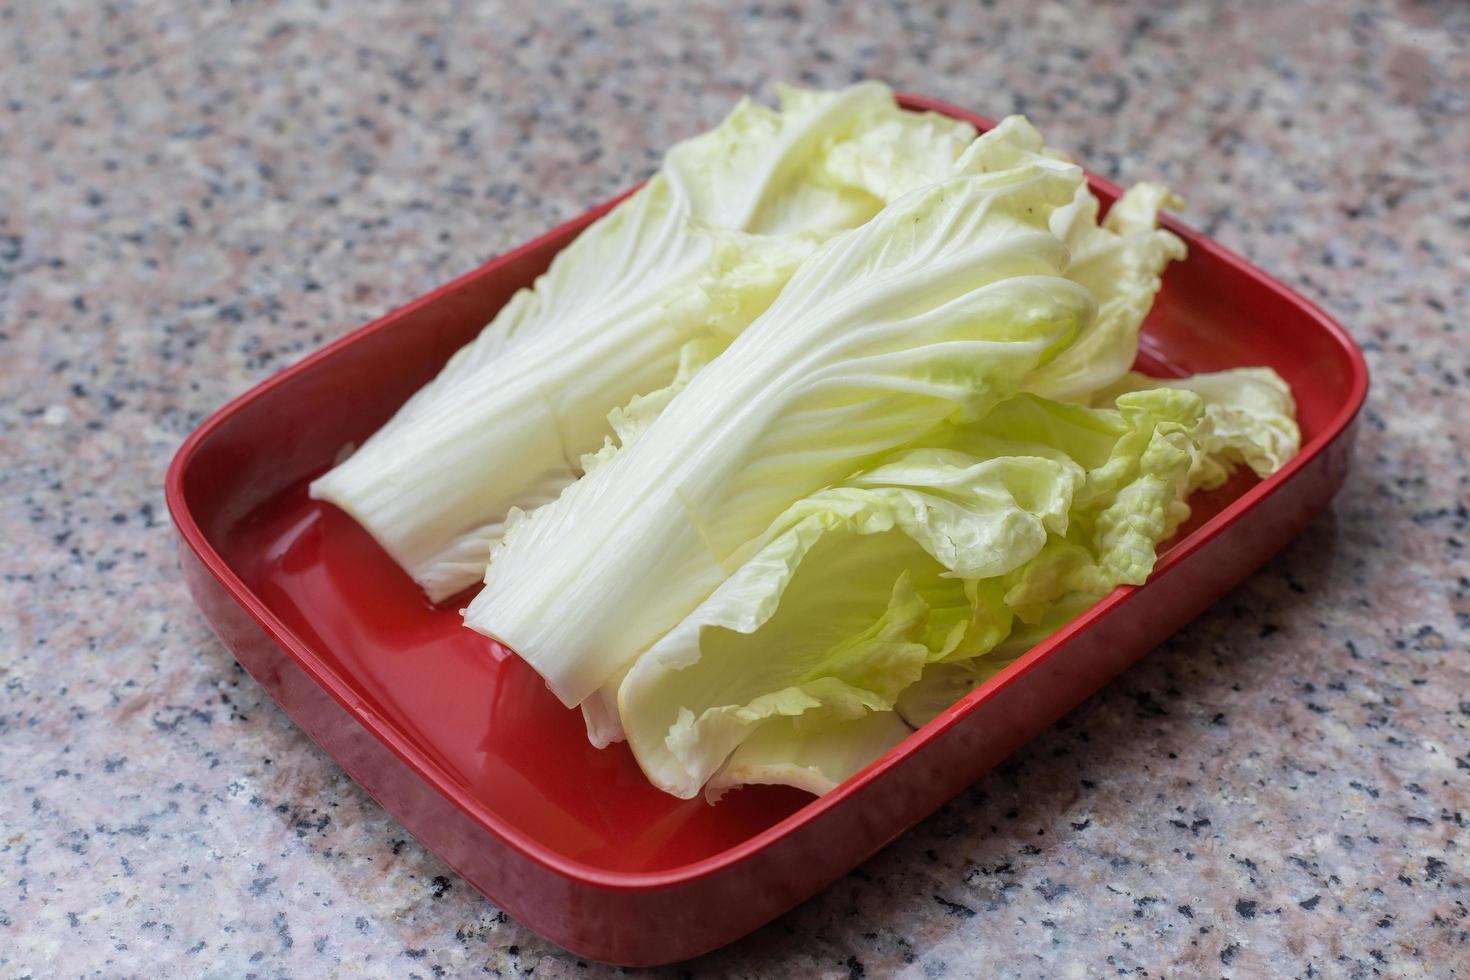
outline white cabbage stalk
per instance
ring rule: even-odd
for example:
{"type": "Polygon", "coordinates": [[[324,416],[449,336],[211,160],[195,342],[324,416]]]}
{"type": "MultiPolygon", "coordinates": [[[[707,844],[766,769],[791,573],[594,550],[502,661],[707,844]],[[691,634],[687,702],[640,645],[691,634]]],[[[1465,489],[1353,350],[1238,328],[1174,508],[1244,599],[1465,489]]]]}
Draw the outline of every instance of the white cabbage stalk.
{"type": "Polygon", "coordinates": [[[1054,210],[1074,200],[1083,178],[1079,169],[1034,151],[1041,141],[1026,121],[1014,117],[973,143],[958,166],[962,174],[903,196],[859,228],[833,238],[803,264],[770,308],[677,395],[642,435],[556,499],[509,529],[466,616],[466,624],[518,651],[569,707],[584,701],[687,615],[750,556],[752,543],[786,507],[947,422],[980,419],[1092,324],[1096,304],[1087,289],[1065,278],[1068,250],[1047,225],[1054,210]]]}
{"type": "Polygon", "coordinates": [[[311,496],[333,503],[355,517],[434,600],[446,598],[477,582],[512,508],[532,509],[553,499],[582,473],[581,458],[604,442],[609,410],[670,383],[688,341],[723,344],[765,310],[792,272],[825,235],[863,223],[884,204],[856,177],[844,182],[843,170],[868,174],[892,166],[914,175],[931,166],[948,166],[975,132],[965,123],[899,110],[886,86],[867,82],[836,93],[781,89],[779,112],[744,100],[718,128],[671,148],[661,170],[647,185],[586,230],[555,258],[546,274],[512,298],[489,325],[352,456],[312,484],[311,496]],[[864,145],[844,152],[836,172],[828,172],[826,156],[861,136],[864,145]],[[902,138],[910,129],[943,136],[943,146],[902,138]],[[871,144],[874,126],[892,133],[895,146],[871,144]],[[906,145],[922,149],[922,158],[910,163],[906,145]]]}

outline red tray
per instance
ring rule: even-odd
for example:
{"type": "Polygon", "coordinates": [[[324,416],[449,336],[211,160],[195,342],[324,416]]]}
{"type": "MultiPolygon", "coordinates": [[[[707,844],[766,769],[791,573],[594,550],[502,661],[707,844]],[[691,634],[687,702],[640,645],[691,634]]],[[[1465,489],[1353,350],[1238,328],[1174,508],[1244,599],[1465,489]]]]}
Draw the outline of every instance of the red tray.
{"type": "MultiPolygon", "coordinates": [[[[1146,586],[1121,588],[858,775],[820,800],[782,788],[746,787],[715,806],[666,796],[646,783],[624,745],[598,751],[587,743],[580,714],[563,708],[524,663],[462,627],[456,610],[433,608],[372,540],[342,513],[306,498],[305,484],[328,467],[345,443],[362,441],[423,384],[608,203],[331,344],[224,406],[184,442],[167,475],[167,496],[189,589],[221,640],[290,716],[405,827],[501,908],[549,939],[590,958],[635,966],[687,958],[731,941],[787,910],[853,868],[1059,718],[1261,565],[1327,504],[1344,479],[1368,378],[1363,358],[1345,331],[1310,303],[1194,231],[1166,221],[1189,245],[1189,258],[1173,267],[1144,331],[1142,368],[1162,375],[1269,364],[1292,384],[1305,446],[1283,470],[1261,483],[1242,479],[1196,502],[1196,517],[1177,535],[1146,586]]],[[[989,120],[931,99],[905,95],[904,106],[941,111],[988,129],[989,120]]],[[[1119,189],[1094,176],[1091,187],[1109,205],[1119,189]]]]}

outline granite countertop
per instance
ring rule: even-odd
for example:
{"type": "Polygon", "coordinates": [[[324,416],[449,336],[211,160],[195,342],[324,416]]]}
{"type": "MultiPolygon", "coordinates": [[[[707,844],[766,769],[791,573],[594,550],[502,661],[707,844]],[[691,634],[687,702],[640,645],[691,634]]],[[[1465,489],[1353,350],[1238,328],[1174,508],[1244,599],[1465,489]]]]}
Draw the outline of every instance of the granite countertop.
{"type": "Polygon", "coordinates": [[[294,2],[47,4],[0,2],[0,800],[0,975],[605,976],[499,913],[391,820],[283,715],[212,636],[182,587],[162,497],[163,469],[184,436],[220,403],[329,340],[630,184],[671,140],[716,122],[740,92],[782,80],[832,85],[871,75],[999,115],[1020,109],[1097,170],[1118,180],[1163,179],[1189,199],[1186,218],[1299,289],[1343,321],[1364,346],[1374,374],[1355,470],[1334,507],[1264,570],[1007,763],[828,891],[750,937],[669,975],[997,976],[1464,976],[1470,973],[1470,467],[1465,424],[1470,415],[1470,9],[1453,2],[1174,4],[897,4],[883,12],[840,3],[504,5],[294,2]]]}

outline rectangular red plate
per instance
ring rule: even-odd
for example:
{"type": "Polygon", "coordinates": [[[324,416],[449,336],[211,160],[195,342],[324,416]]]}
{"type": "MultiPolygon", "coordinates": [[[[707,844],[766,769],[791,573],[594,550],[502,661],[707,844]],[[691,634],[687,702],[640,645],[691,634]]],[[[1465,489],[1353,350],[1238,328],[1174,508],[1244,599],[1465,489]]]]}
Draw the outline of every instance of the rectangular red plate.
{"type": "MultiPolygon", "coordinates": [[[[180,448],[167,476],[167,495],[190,591],[219,636],[284,710],[410,831],[498,905],[538,932],[585,957],[625,964],[653,964],[686,958],[733,940],[788,909],[854,867],[1064,714],[1259,566],[1325,506],[1344,478],[1368,376],[1361,354],[1343,330],[1311,304],[1197,233],[1168,221],[1189,244],[1189,259],[1173,267],[1145,329],[1143,368],[1165,375],[1269,364],[1290,382],[1298,403],[1305,448],[1286,468],[1262,483],[1239,480],[1204,500],[1143,588],[1121,588],[839,789],[820,799],[777,788],[745,788],[713,807],[664,795],[647,784],[623,745],[598,752],[587,743],[580,714],[563,709],[524,663],[462,627],[455,609],[435,609],[350,518],[306,498],[305,484],[328,467],[341,449],[373,432],[567,242],[611,205],[604,205],[332,344],[239,397],[207,420],[180,448]]],[[[907,96],[905,106],[939,111],[989,128],[979,116],[926,98],[907,96]]],[[[1119,190],[1096,177],[1091,185],[1107,205],[1119,190]]]]}

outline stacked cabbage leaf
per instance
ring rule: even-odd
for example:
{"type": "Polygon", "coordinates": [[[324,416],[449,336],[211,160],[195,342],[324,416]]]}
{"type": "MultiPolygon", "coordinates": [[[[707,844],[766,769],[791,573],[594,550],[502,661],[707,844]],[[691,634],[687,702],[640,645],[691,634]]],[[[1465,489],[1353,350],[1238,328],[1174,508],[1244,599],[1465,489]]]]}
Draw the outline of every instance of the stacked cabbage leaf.
{"type": "Polygon", "coordinates": [[[827,792],[1116,586],[1144,582],[1160,545],[1188,515],[1191,492],[1220,485],[1237,465],[1268,476],[1299,448],[1290,390],[1272,371],[1256,367],[1168,381],[1132,374],[1140,327],[1182,242],[1156,224],[1169,192],[1143,183],[1115,202],[1104,221],[1080,169],[1046,146],[1027,120],[1013,116],[982,137],[960,122],[899,109],[884,87],[869,83],[836,93],[784,90],[779,111],[743,103],[717,130],[675,147],[646,187],[589,229],[358,453],[314,484],[313,492],[349,510],[436,599],[483,575],[486,584],[465,610],[466,625],[517,650],[567,706],[581,706],[597,744],[625,738],[651,782],[683,798],[757,781],[827,792]]]}

